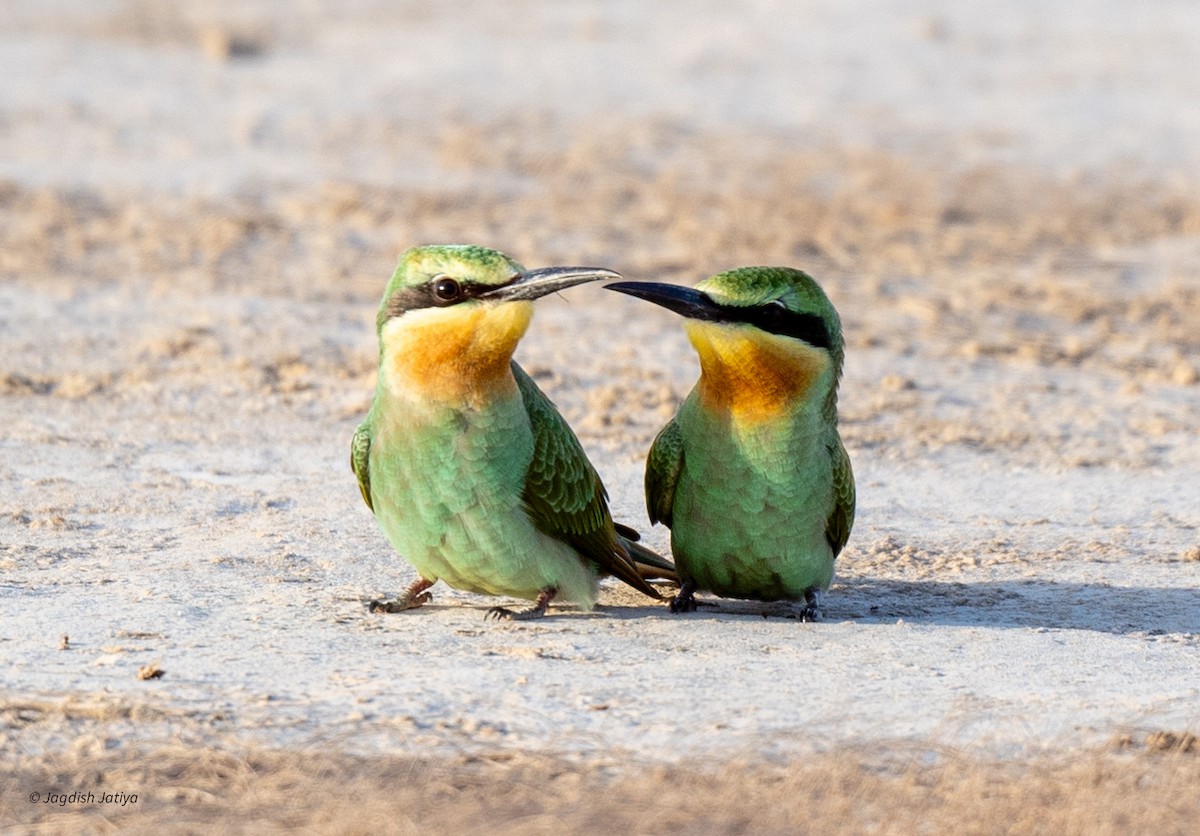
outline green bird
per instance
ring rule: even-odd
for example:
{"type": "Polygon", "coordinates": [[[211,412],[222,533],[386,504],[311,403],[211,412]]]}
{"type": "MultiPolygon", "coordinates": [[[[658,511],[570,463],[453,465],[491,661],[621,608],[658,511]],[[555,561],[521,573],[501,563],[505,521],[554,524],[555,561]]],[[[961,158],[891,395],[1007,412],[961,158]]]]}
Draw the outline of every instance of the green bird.
{"type": "Polygon", "coordinates": [[[499,618],[532,618],[544,615],[552,599],[563,599],[590,610],[598,596],[598,576],[609,573],[649,596],[662,599],[645,577],[673,577],[671,564],[635,542],[637,533],[613,524],[602,482],[561,414],[511,356],[531,321],[533,299],[582,283],[621,277],[612,271],[588,267],[554,267],[529,271],[502,253],[473,245],[420,246],[404,251],[384,293],[376,321],[379,344],[379,377],[370,411],[353,436],[350,461],[364,499],[389,541],[417,570],[418,579],[396,600],[371,602],[371,611],[399,612],[430,601],[429,587],[440,579],[453,587],[483,594],[535,600],[532,608],[515,612],[497,606],[488,613],[499,618]]]}
{"type": "Polygon", "coordinates": [[[652,302],[687,317],[684,328],[700,359],[701,375],[694,389],[654,441],[647,458],[645,486],[649,520],[667,524],[681,587],[670,608],[675,612],[695,610],[694,592],[703,589],[724,597],[770,601],[803,601],[802,620],[817,620],[821,595],[832,583],[834,560],[846,544],[853,524],[856,498],[852,468],[837,428],[837,390],[843,364],[844,346],[839,316],[820,286],[806,273],[785,267],[744,267],[704,279],[694,289],[660,283],[620,282],[605,287],[652,302]]]}

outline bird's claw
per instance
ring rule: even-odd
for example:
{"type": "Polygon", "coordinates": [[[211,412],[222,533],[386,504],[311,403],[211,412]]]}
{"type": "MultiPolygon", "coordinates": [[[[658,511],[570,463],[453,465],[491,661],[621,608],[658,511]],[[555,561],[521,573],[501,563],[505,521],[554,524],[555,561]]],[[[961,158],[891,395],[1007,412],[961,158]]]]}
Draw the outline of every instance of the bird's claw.
{"type": "Polygon", "coordinates": [[[371,613],[396,613],[417,608],[432,600],[432,594],[428,592],[422,592],[414,596],[407,594],[391,600],[373,600],[369,602],[367,610],[371,613]]]}
{"type": "Polygon", "coordinates": [[[521,621],[539,618],[545,615],[545,610],[534,607],[523,610],[512,610],[504,607],[496,606],[489,609],[485,614],[485,619],[521,621]]]}
{"type": "Polygon", "coordinates": [[[669,607],[670,612],[677,614],[696,611],[698,607],[698,603],[694,596],[696,588],[692,582],[688,581],[684,581],[681,585],[678,594],[670,600],[669,607]]]}
{"type": "Polygon", "coordinates": [[[821,595],[821,591],[818,587],[805,591],[805,605],[799,609],[796,616],[799,621],[807,623],[814,623],[820,621],[822,613],[820,605],[821,595]]]}
{"type": "Polygon", "coordinates": [[[544,616],[547,612],[549,604],[557,593],[557,588],[546,588],[541,591],[537,597],[533,606],[523,610],[512,610],[499,606],[492,607],[485,613],[485,619],[506,620],[533,620],[544,616]]]}
{"type": "Polygon", "coordinates": [[[678,613],[693,612],[697,610],[698,605],[695,599],[690,596],[679,595],[671,599],[669,606],[670,612],[678,614],[678,613]]]}

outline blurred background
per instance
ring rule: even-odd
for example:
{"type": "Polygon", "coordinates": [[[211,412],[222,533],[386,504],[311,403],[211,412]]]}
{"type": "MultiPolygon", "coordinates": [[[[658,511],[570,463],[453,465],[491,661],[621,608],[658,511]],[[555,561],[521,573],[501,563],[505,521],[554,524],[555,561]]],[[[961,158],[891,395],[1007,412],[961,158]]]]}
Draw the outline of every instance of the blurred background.
{"type": "MultiPolygon", "coordinates": [[[[884,740],[1010,754],[1108,744],[1117,729],[1195,729],[1200,506],[1200,5],[1190,0],[795,0],[428,1],[338,0],[1,0],[0,30],[0,669],[12,671],[0,710],[0,762],[29,771],[0,813],[34,819],[29,789],[94,781],[96,760],[174,742],[162,774],[106,785],[148,792],[138,811],[89,808],[77,816],[151,814],[178,827],[179,800],[164,788],[209,786],[169,766],[230,742],[444,756],[570,753],[599,770],[645,758],[687,764],[754,762],[814,746],[858,777],[894,774],[857,765],[884,740]],[[840,426],[859,481],[858,517],[820,626],[729,615],[670,621],[606,588],[607,612],[497,633],[482,628],[479,597],[446,590],[419,617],[368,618],[362,600],[399,591],[412,576],[375,527],[346,464],[348,439],[370,404],[377,362],[375,307],[400,251],[417,243],[489,244],[530,265],[598,263],[635,278],[689,283],[739,264],[788,264],[814,274],[840,310],[848,347],[840,426]],[[737,694],[695,687],[736,673],[737,694]]],[[[673,315],[591,286],[544,300],[517,356],[568,417],[608,485],[615,514],[665,550],[668,534],[646,521],[640,483],[646,447],[696,380],[696,359],[673,315]]],[[[1068,831],[1096,818],[1091,798],[1179,811],[1179,774],[1166,759],[1160,779],[1098,784],[1085,769],[1073,791],[965,821],[1064,821],[1068,831]]],[[[928,825],[919,791],[908,819],[840,790],[827,794],[903,832],[928,825]]],[[[317,768],[258,803],[287,816],[299,785],[341,787],[317,768]]],[[[740,817],[761,785],[738,765],[721,809],[740,817]]],[[[365,823],[422,821],[410,808],[377,816],[351,792],[338,802],[365,823]]],[[[962,784],[959,759],[947,759],[947,784],[984,800],[1011,775],[962,784]]],[[[812,824],[804,806],[788,824],[762,824],[779,833],[812,824]]],[[[699,786],[664,773],[643,790],[699,786]]],[[[435,770],[429,804],[452,797],[435,770]]]]}
{"type": "Polygon", "coordinates": [[[136,186],[200,195],[228,194],[254,181],[299,183],[348,179],[380,186],[427,186],[455,173],[453,160],[425,158],[430,135],[452,143],[454,128],[488,126],[502,134],[486,144],[501,162],[504,152],[562,146],[570,137],[619,133],[645,121],[692,135],[766,134],[803,150],[832,145],[911,153],[961,165],[1000,162],[1034,164],[1065,174],[1123,163],[1165,173],[1194,167],[1200,145],[1200,56],[1195,48],[1200,12],[1192,3],[1029,0],[959,4],[935,0],[830,2],[660,3],[442,2],[216,0],[203,4],[140,0],[8,0],[0,32],[3,37],[5,175],[32,182],[136,186]]]}

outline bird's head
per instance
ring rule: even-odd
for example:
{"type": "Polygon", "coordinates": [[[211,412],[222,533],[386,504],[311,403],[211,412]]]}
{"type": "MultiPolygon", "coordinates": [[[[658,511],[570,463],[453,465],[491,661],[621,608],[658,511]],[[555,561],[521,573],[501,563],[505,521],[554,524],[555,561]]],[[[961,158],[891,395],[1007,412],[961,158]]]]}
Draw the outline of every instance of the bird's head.
{"type": "Polygon", "coordinates": [[[508,368],[513,352],[531,320],[533,299],[579,284],[602,279],[621,278],[616,272],[593,267],[556,267],[528,270],[499,251],[471,245],[437,245],[412,248],[403,253],[382,298],[377,317],[381,359],[381,375],[392,387],[419,397],[456,398],[503,384],[511,377],[508,368]]]}
{"type": "Polygon", "coordinates": [[[660,283],[619,282],[605,287],[658,304],[687,318],[686,331],[699,356],[702,370],[702,395],[714,406],[729,408],[747,418],[767,418],[811,400],[813,394],[823,398],[820,406],[836,415],[836,389],[843,362],[844,348],[839,315],[817,282],[801,270],[783,267],[743,267],[715,275],[690,288],[660,283]]]}

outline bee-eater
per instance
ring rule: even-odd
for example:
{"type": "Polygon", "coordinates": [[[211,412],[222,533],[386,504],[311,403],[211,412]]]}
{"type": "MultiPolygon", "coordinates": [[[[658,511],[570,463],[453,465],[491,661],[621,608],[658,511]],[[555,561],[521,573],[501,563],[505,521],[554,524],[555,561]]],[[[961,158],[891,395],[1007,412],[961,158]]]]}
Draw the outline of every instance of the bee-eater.
{"type": "Polygon", "coordinates": [[[685,330],[700,359],[701,377],[672,420],[658,434],[648,454],[645,485],[649,518],[670,527],[673,557],[682,585],[670,608],[675,612],[694,610],[697,589],[740,599],[804,601],[799,617],[814,621],[819,615],[820,596],[832,581],[834,560],[847,542],[855,514],[855,486],[850,462],[837,428],[837,390],[845,353],[839,315],[819,285],[803,271],[780,267],[745,267],[725,272],[700,282],[694,289],[659,283],[619,282],[606,287],[655,303],[686,317],[685,330]]]}
{"type": "Polygon", "coordinates": [[[511,356],[531,321],[533,299],[582,283],[621,277],[612,271],[587,267],[554,267],[529,271],[500,252],[476,246],[420,246],[404,252],[382,298],[376,321],[379,344],[379,375],[371,409],[351,440],[351,461],[363,498],[391,543],[416,569],[419,577],[397,600],[372,602],[371,611],[399,612],[430,601],[427,589],[440,579],[456,588],[483,594],[533,599],[534,607],[516,612],[497,607],[488,612],[497,618],[531,618],[543,615],[552,599],[568,600],[590,610],[597,598],[599,574],[610,574],[657,600],[661,597],[643,576],[670,576],[670,564],[636,543],[636,533],[613,524],[602,482],[564,418],[511,356]],[[631,551],[645,564],[640,572],[631,551]]]}

